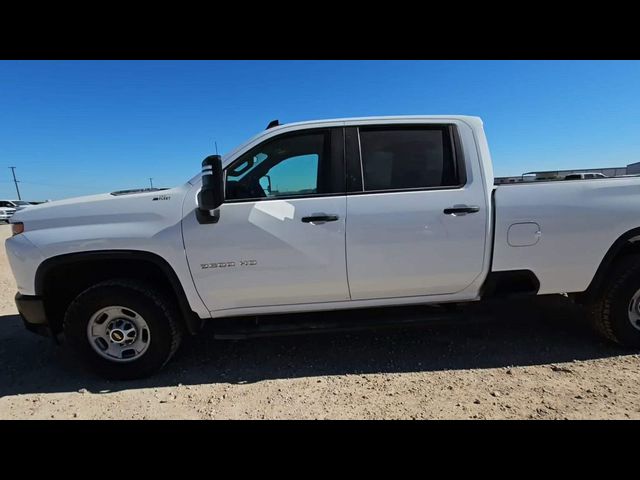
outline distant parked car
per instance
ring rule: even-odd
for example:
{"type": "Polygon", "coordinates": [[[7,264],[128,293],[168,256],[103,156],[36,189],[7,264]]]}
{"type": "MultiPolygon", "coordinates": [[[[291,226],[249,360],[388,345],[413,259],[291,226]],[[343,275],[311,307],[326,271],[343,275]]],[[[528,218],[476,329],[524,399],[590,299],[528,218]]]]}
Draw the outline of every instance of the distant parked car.
{"type": "Polygon", "coordinates": [[[8,222],[11,217],[15,212],[16,210],[15,206],[12,202],[8,201],[4,201],[0,200],[0,222],[8,222]]]}
{"type": "Polygon", "coordinates": [[[32,205],[30,202],[21,200],[0,200],[0,203],[4,205],[9,208],[13,208],[17,211],[23,209],[32,205]]]}
{"type": "Polygon", "coordinates": [[[12,215],[16,212],[31,206],[32,204],[29,202],[21,200],[0,200],[0,221],[8,222],[12,215]]]}
{"type": "Polygon", "coordinates": [[[10,203],[14,205],[14,208],[18,211],[28,207],[31,206],[31,203],[26,201],[20,200],[11,200],[10,203]]]}
{"type": "Polygon", "coordinates": [[[575,173],[567,175],[563,178],[566,180],[574,180],[589,179],[608,178],[607,176],[601,173],[584,173],[580,172],[582,173],[575,173]]]}

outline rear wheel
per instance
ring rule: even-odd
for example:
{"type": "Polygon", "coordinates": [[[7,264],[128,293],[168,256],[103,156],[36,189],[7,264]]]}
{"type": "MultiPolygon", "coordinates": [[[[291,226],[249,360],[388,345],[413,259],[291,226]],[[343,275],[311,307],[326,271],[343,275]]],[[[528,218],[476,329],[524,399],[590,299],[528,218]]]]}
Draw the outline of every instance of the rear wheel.
{"type": "Polygon", "coordinates": [[[590,315],[593,323],[598,332],[606,338],[623,346],[636,349],[640,347],[640,255],[630,255],[623,257],[616,262],[605,286],[597,299],[589,307],[590,315]]]}
{"type": "Polygon", "coordinates": [[[148,376],[166,364],[176,351],[181,341],[182,331],[177,310],[172,302],[165,299],[166,295],[149,285],[140,282],[128,280],[110,280],[94,285],[77,296],[67,310],[64,320],[64,335],[71,347],[78,353],[99,373],[107,378],[118,379],[130,379],[148,376]]]}

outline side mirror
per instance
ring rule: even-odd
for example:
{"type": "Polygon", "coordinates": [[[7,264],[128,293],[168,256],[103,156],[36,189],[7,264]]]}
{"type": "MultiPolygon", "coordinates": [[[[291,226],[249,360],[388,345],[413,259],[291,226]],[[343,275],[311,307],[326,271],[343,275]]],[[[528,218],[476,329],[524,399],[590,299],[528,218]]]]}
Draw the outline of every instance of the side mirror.
{"type": "Polygon", "coordinates": [[[202,161],[202,186],[197,198],[198,209],[196,211],[196,215],[199,223],[216,223],[219,219],[219,213],[218,208],[224,201],[224,186],[221,155],[210,155],[202,161]]]}
{"type": "Polygon", "coordinates": [[[218,208],[224,201],[224,186],[221,155],[211,155],[204,159],[202,163],[202,187],[198,197],[198,208],[203,211],[210,212],[218,208]]]}

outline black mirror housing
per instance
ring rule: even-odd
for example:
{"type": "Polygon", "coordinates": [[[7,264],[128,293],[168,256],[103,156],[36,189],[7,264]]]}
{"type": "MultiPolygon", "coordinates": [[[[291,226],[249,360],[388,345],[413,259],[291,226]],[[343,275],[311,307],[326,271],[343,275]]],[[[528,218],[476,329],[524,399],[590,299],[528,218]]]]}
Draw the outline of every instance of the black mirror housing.
{"type": "Polygon", "coordinates": [[[222,165],[222,160],[220,155],[211,155],[204,159],[202,163],[202,188],[198,195],[198,209],[204,212],[210,212],[218,208],[224,201],[224,185],[222,165]]]}

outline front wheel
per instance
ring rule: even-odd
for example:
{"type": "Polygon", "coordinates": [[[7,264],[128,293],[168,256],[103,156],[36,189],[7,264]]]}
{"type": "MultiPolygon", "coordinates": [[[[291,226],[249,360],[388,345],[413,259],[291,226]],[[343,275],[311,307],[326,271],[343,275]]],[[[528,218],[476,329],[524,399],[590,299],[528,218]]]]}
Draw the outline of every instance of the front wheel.
{"type": "Polygon", "coordinates": [[[165,299],[162,293],[151,286],[140,282],[128,280],[109,280],[92,286],[77,296],[67,310],[64,320],[64,330],[65,338],[73,349],[78,353],[101,375],[113,379],[129,379],[145,377],[158,370],[168,362],[179,346],[182,336],[182,330],[178,318],[178,312],[173,303],[165,299]]]}
{"type": "Polygon", "coordinates": [[[623,346],[636,349],[640,348],[640,255],[629,255],[621,258],[614,266],[605,286],[599,296],[589,307],[590,316],[595,327],[604,337],[623,346]]]}

